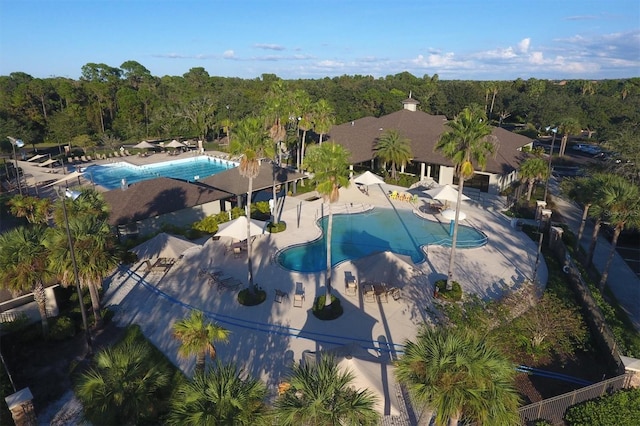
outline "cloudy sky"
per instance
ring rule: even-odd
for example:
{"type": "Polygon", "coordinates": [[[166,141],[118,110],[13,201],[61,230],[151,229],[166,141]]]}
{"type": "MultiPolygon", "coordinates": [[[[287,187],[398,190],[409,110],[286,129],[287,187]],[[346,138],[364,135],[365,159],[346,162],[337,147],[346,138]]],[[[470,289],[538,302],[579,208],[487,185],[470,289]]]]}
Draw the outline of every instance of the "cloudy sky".
{"type": "Polygon", "coordinates": [[[117,68],[127,60],[138,61],[156,76],[182,75],[195,67],[203,67],[212,76],[255,78],[267,73],[287,79],[332,77],[343,75],[369,75],[381,77],[407,71],[418,77],[436,74],[442,79],[495,80],[529,79],[592,79],[640,77],[640,2],[636,0],[317,0],[201,0],[0,0],[0,76],[20,71],[41,78],[56,76],[79,78],[82,66],[88,63],[103,63],[117,68]]]}

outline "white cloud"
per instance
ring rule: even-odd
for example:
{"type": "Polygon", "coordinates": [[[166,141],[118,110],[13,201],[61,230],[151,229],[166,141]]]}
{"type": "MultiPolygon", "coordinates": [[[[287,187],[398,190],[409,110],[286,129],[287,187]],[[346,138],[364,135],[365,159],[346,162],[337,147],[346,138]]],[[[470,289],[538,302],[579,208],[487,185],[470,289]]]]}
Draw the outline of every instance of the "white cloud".
{"type": "Polygon", "coordinates": [[[537,51],[536,52],[532,52],[529,56],[529,62],[536,65],[540,65],[544,64],[545,60],[544,57],[543,52],[537,51]]]}
{"type": "Polygon", "coordinates": [[[253,45],[253,47],[261,49],[269,50],[282,51],[286,49],[282,46],[274,44],[270,44],[258,43],[253,45]]]}
{"type": "Polygon", "coordinates": [[[235,52],[232,50],[226,50],[223,54],[223,58],[228,59],[234,59],[235,57],[235,52]]]}
{"type": "Polygon", "coordinates": [[[529,49],[531,40],[530,38],[525,38],[518,43],[518,50],[522,53],[527,53],[529,49]]]}

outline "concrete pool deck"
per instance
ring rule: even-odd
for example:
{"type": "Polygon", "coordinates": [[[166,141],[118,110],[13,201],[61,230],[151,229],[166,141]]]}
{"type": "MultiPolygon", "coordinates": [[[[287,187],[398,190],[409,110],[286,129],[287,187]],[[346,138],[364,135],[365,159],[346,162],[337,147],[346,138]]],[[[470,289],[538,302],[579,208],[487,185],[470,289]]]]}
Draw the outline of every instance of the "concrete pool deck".
{"type": "MultiPolygon", "coordinates": [[[[273,393],[286,377],[292,362],[300,362],[306,353],[326,350],[355,343],[383,365],[398,356],[405,341],[414,338],[421,323],[436,325],[441,317],[437,302],[433,299],[434,281],[446,277],[450,248],[428,246],[425,262],[410,265],[401,257],[386,256],[390,267],[397,271],[397,277],[386,284],[401,287],[401,298],[397,301],[390,297],[387,302],[366,302],[360,291],[355,295],[345,294],[345,274],[350,273],[361,282],[376,279],[370,266],[357,261],[346,261],[332,269],[332,289],[341,299],[345,314],[335,321],[320,321],[310,313],[315,296],[324,292],[325,273],[299,273],[286,270],[274,262],[274,253],[288,246],[312,240],[321,235],[315,223],[322,213],[322,199],[312,200],[313,193],[298,197],[287,197],[281,219],[288,224],[285,232],[257,237],[253,245],[253,262],[255,282],[267,291],[267,301],[255,307],[240,306],[236,300],[238,289],[220,291],[199,274],[200,269],[215,268],[242,281],[245,287],[248,279],[246,254],[237,258],[226,250],[229,241],[208,239],[200,248],[191,249],[165,273],[146,273],[141,263],[117,271],[105,281],[104,305],[113,307],[116,312],[114,319],[118,325],[138,324],[146,336],[176,365],[190,376],[196,360],[177,358],[178,343],[172,336],[173,324],[189,315],[191,309],[203,310],[213,320],[232,331],[229,344],[216,344],[219,359],[224,362],[235,362],[249,373],[262,379],[273,393]],[[305,299],[301,307],[293,307],[293,295],[298,285],[305,288],[305,299]],[[274,299],[276,289],[289,295],[279,303],[274,299]]],[[[508,289],[516,289],[533,276],[537,246],[526,234],[511,227],[511,220],[500,213],[502,199],[489,197],[482,202],[464,202],[463,209],[468,218],[463,222],[488,235],[488,242],[484,247],[457,250],[455,279],[460,282],[465,293],[472,293],[484,298],[496,298],[508,289]]],[[[341,190],[339,201],[331,206],[334,213],[355,213],[374,207],[413,209],[428,201],[426,194],[419,197],[418,205],[387,198],[388,191],[406,189],[384,184],[371,186],[366,196],[353,185],[341,190]]],[[[382,370],[381,377],[387,400],[400,399],[393,377],[382,370]]],[[[542,261],[537,272],[538,282],[546,283],[547,266],[542,261]]],[[[394,424],[408,424],[408,413],[404,409],[401,416],[393,420],[394,424]]],[[[443,220],[439,215],[425,214],[427,220],[443,220]]]]}

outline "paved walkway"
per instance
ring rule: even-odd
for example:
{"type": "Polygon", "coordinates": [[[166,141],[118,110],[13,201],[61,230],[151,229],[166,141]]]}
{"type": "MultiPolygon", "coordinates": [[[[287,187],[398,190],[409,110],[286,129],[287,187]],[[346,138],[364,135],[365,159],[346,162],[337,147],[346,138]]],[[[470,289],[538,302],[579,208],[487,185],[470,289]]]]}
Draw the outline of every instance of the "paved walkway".
{"type": "MultiPolygon", "coordinates": [[[[191,309],[202,309],[209,317],[232,331],[229,344],[218,344],[218,357],[225,362],[235,362],[255,377],[259,377],[273,390],[285,379],[293,362],[300,362],[306,354],[354,344],[380,364],[385,407],[394,407],[400,399],[393,375],[386,372],[389,362],[400,354],[406,340],[414,338],[421,323],[437,325],[441,318],[439,306],[432,297],[434,280],[446,277],[450,249],[436,246],[428,246],[425,262],[414,264],[400,256],[380,258],[396,271],[388,284],[402,287],[401,300],[366,302],[362,294],[348,295],[345,291],[345,276],[354,274],[360,283],[380,280],[380,276],[372,276],[372,268],[356,261],[344,262],[332,269],[333,289],[343,302],[344,314],[335,321],[320,321],[311,314],[313,299],[324,292],[325,273],[299,273],[286,270],[273,261],[278,250],[320,237],[320,230],[315,224],[323,211],[322,200],[306,201],[313,198],[313,193],[297,197],[289,197],[284,204],[282,218],[287,224],[286,232],[258,237],[254,243],[254,280],[267,291],[267,301],[255,307],[242,307],[236,302],[237,290],[220,291],[199,274],[201,268],[220,268],[227,275],[239,278],[245,286],[248,281],[246,257],[237,258],[224,250],[230,241],[209,239],[202,247],[192,249],[164,275],[143,273],[142,263],[117,271],[105,284],[104,304],[117,310],[115,320],[119,325],[138,324],[147,337],[187,374],[192,372],[194,360],[177,358],[178,343],[172,337],[171,328],[176,321],[188,316],[191,309]],[[293,294],[298,286],[304,287],[306,296],[301,309],[292,305],[293,294]],[[276,288],[290,295],[280,303],[275,301],[276,288]]],[[[463,223],[487,234],[489,244],[479,248],[458,250],[455,275],[466,293],[474,293],[484,298],[499,297],[505,290],[518,288],[533,275],[537,245],[522,232],[512,228],[509,219],[500,213],[500,199],[466,203],[463,208],[469,218],[463,223]]],[[[332,206],[333,212],[358,213],[374,207],[413,209],[428,201],[426,196],[421,197],[417,206],[407,202],[388,199],[387,192],[397,188],[387,185],[369,187],[369,195],[363,194],[354,186],[341,190],[340,201],[332,206]]],[[[401,409],[402,416],[386,416],[386,423],[407,424],[407,413],[401,409]]],[[[541,282],[546,282],[546,266],[542,262],[537,274],[541,282]]],[[[439,215],[427,215],[428,220],[439,221],[439,215]]]]}
{"type": "MultiPolygon", "coordinates": [[[[640,279],[616,251],[608,273],[607,285],[613,293],[619,304],[629,317],[636,329],[640,332],[640,279]]],[[[583,209],[575,204],[560,197],[557,182],[554,178],[550,187],[553,203],[555,203],[555,210],[563,217],[565,222],[577,236],[581,221],[583,209]]],[[[612,246],[608,239],[600,231],[593,259],[594,265],[599,272],[603,271],[611,251],[612,246]]],[[[586,252],[589,247],[595,222],[588,220],[580,243],[586,252]]]]}

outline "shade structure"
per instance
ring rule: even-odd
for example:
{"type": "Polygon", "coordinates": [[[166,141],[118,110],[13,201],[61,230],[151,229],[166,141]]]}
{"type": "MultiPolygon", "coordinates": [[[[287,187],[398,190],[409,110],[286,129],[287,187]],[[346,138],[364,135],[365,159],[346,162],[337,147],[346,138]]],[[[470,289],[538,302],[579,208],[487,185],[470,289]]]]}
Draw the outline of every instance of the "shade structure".
{"type": "MultiPolygon", "coordinates": [[[[458,191],[450,185],[445,185],[443,186],[423,191],[432,198],[437,200],[449,202],[457,202],[458,196],[458,191]]],[[[462,201],[470,200],[471,199],[462,193],[462,201]]]]}
{"type": "Polygon", "coordinates": [[[75,171],[61,178],[50,184],[46,185],[47,187],[56,185],[67,182],[70,180],[77,178],[78,180],[83,176],[82,172],[75,171]]]}
{"type": "Polygon", "coordinates": [[[55,159],[49,159],[37,165],[40,167],[45,167],[52,164],[57,162],[59,160],[55,159]]]}
{"type": "MultiPolygon", "coordinates": [[[[220,225],[216,236],[223,237],[229,237],[240,240],[244,240],[247,239],[247,216],[240,216],[240,217],[220,225]]],[[[266,229],[267,222],[251,219],[250,228],[250,236],[256,236],[270,233],[266,229]]]]}
{"type": "Polygon", "coordinates": [[[174,139],[169,143],[165,145],[165,147],[176,148],[180,148],[185,146],[184,144],[174,139]]]}
{"type": "Polygon", "coordinates": [[[151,143],[146,141],[143,141],[133,146],[133,148],[138,149],[152,149],[157,147],[157,145],[151,143]]]}
{"type": "Polygon", "coordinates": [[[352,382],[353,387],[359,391],[367,390],[371,392],[377,400],[374,407],[377,412],[383,415],[400,416],[399,404],[396,395],[395,386],[390,386],[394,380],[394,376],[393,367],[388,364],[365,360],[351,356],[347,356],[337,362],[338,369],[350,372],[354,378],[352,382]]]}
{"type": "Polygon", "coordinates": [[[31,162],[47,156],[48,155],[38,154],[26,160],[27,162],[31,162]]]}
{"type": "Polygon", "coordinates": [[[363,185],[382,184],[384,183],[384,180],[379,176],[369,171],[367,171],[362,174],[354,179],[354,183],[363,185]]]}
{"type": "MultiPolygon", "coordinates": [[[[441,214],[445,219],[450,220],[455,220],[455,212],[457,212],[453,209],[446,209],[441,212],[441,214]]],[[[460,210],[459,215],[459,220],[463,220],[466,218],[466,214],[460,210]]]]}
{"type": "Polygon", "coordinates": [[[177,259],[188,249],[198,246],[199,245],[180,237],[165,233],[160,233],[149,240],[133,248],[131,251],[137,255],[139,260],[142,260],[156,258],[164,258],[177,259]]]}

